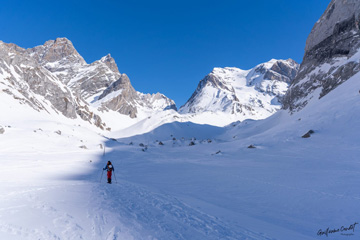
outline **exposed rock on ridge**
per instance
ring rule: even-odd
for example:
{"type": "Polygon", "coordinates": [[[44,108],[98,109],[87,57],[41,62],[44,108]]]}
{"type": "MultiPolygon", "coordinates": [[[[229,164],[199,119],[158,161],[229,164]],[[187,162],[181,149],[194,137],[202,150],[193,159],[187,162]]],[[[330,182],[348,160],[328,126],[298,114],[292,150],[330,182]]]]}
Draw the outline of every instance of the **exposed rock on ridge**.
{"type": "Polygon", "coordinates": [[[64,64],[78,64],[82,65],[86,64],[85,60],[82,57],[76,50],[73,45],[71,41],[66,38],[58,38],[55,40],[50,40],[39,46],[26,50],[30,53],[31,57],[35,58],[40,64],[44,64],[51,63],[59,61],[64,64]]]}
{"type": "Polygon", "coordinates": [[[116,62],[115,64],[115,60],[110,56],[112,55],[109,54],[100,59],[100,62],[102,62],[106,64],[111,70],[111,71],[115,73],[119,73],[119,71],[116,62]]]}
{"type": "Polygon", "coordinates": [[[94,102],[100,94],[114,82],[118,80],[121,75],[117,68],[116,64],[113,58],[108,55],[100,60],[94,62],[90,64],[80,67],[73,76],[73,77],[68,83],[69,87],[70,87],[79,95],[89,102],[94,102]]]}
{"type": "MultiPolygon", "coordinates": [[[[76,97],[96,106],[100,106],[99,110],[109,110],[116,111],[122,114],[135,118],[140,108],[146,106],[149,111],[154,110],[153,104],[156,107],[157,103],[151,103],[145,98],[141,97],[142,93],[137,92],[132,86],[129,79],[126,74],[120,74],[114,59],[109,54],[88,65],[77,52],[70,41],[65,38],[62,38],[55,41],[48,41],[42,46],[35,47],[35,53],[41,52],[41,55],[52,56],[53,62],[39,61],[44,67],[53,73],[71,88],[76,97]]],[[[170,100],[164,102],[163,109],[169,108],[174,102],[170,100]],[[165,105],[169,103],[171,105],[165,105]]]]}
{"type": "Polygon", "coordinates": [[[0,90],[10,95],[21,103],[26,104],[38,111],[45,111],[49,113],[53,111],[66,117],[73,119],[79,117],[103,129],[105,126],[100,117],[89,109],[86,102],[74,95],[71,89],[67,86],[55,75],[47,69],[42,66],[38,58],[34,58],[33,52],[30,48],[26,50],[13,44],[7,44],[0,41],[0,90]]]}
{"type": "Polygon", "coordinates": [[[133,88],[127,75],[122,73],[121,76],[118,80],[113,83],[100,95],[98,100],[101,104],[101,109],[103,110],[110,109],[118,112],[122,114],[128,115],[132,118],[137,117],[138,109],[154,111],[162,111],[170,109],[176,110],[176,106],[174,101],[159,93],[155,94],[143,94],[138,92],[133,88]]]}
{"type": "Polygon", "coordinates": [[[118,112],[122,114],[128,115],[132,118],[135,118],[137,113],[136,102],[135,102],[138,97],[136,91],[132,86],[128,77],[126,74],[122,74],[120,78],[109,86],[99,97],[99,101],[103,100],[102,101],[102,107],[106,106],[107,108],[118,112]],[[107,95],[108,99],[104,99],[107,95]],[[112,94],[112,96],[109,95],[112,94]]]}
{"type": "Polygon", "coordinates": [[[52,108],[60,112],[67,117],[72,118],[76,118],[76,102],[73,97],[70,90],[48,71],[40,66],[33,58],[29,56],[25,50],[19,47],[16,47],[12,44],[8,44],[1,42],[0,47],[0,73],[6,82],[3,83],[9,86],[3,90],[8,93],[15,96],[13,92],[9,89],[15,89],[21,96],[16,96],[18,97],[38,111],[47,109],[46,104],[43,102],[36,96],[34,94],[42,96],[52,104],[52,108]]]}

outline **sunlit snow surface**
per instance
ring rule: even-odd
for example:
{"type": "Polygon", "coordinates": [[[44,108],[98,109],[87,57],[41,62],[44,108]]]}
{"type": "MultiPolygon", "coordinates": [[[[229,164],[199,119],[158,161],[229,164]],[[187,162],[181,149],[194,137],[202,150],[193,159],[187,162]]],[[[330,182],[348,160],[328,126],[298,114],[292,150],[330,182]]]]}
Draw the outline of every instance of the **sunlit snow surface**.
{"type": "MultiPolygon", "coordinates": [[[[318,236],[319,230],[334,229],[345,227],[360,221],[360,193],[358,189],[360,182],[360,100],[360,75],[357,74],[320,100],[313,98],[303,110],[292,115],[281,111],[262,121],[249,120],[223,127],[198,124],[171,112],[156,115],[131,125],[131,120],[124,120],[126,129],[109,132],[100,130],[81,121],[34,111],[26,105],[19,104],[4,92],[0,92],[1,126],[5,131],[0,137],[0,160],[2,165],[0,176],[0,239],[286,239],[337,239],[346,238],[340,233],[355,234],[349,238],[357,239],[360,235],[360,226],[356,225],[355,230],[318,236]],[[112,185],[106,184],[105,172],[101,179],[102,169],[110,159],[115,167],[115,177],[112,185]],[[310,130],[315,131],[308,140],[300,137],[310,130]],[[255,145],[255,149],[249,149],[248,145],[255,145]],[[106,145],[105,152],[100,145],[106,145]]],[[[124,121],[118,119],[119,125],[124,121]]]]}

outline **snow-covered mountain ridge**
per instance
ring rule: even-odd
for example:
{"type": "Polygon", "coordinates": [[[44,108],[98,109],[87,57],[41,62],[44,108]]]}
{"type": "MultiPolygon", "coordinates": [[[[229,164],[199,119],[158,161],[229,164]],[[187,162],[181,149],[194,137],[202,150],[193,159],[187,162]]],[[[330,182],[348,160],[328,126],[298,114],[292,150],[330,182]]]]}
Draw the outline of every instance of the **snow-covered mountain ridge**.
{"type": "Polygon", "coordinates": [[[89,65],[76,50],[71,41],[65,38],[56,38],[34,48],[24,49],[14,44],[9,44],[1,42],[2,60],[0,76],[3,92],[12,95],[16,101],[24,103],[37,111],[45,111],[52,115],[62,114],[71,119],[79,118],[91,123],[103,129],[121,129],[163,111],[174,110],[172,120],[185,121],[192,121],[196,123],[205,123],[220,126],[224,126],[234,121],[248,119],[260,119],[268,117],[279,109],[281,99],[297,71],[298,64],[291,60],[273,60],[246,71],[236,68],[216,68],[203,80],[199,84],[198,88],[190,99],[180,110],[181,115],[176,113],[177,108],[174,101],[159,93],[153,94],[140,93],[133,88],[129,78],[126,74],[120,72],[114,59],[109,54],[89,65]],[[123,121],[123,115],[128,116],[134,120],[123,121]],[[118,125],[116,119],[123,124],[118,125]]]}
{"type": "MultiPolygon", "coordinates": [[[[29,51],[19,47],[14,44],[7,44],[0,41],[0,83],[1,95],[7,94],[13,97],[14,101],[8,102],[9,105],[16,101],[21,104],[25,104],[37,111],[44,111],[50,114],[61,114],[69,118],[74,119],[80,117],[84,120],[92,122],[99,127],[104,128],[105,126],[100,117],[89,110],[85,101],[75,95],[73,91],[62,81],[48,70],[40,65],[37,59],[30,54],[29,51]]],[[[13,107],[18,108],[15,104],[13,107]]]]}
{"type": "Polygon", "coordinates": [[[114,59],[109,54],[88,65],[67,38],[58,38],[54,40],[49,40],[43,45],[28,49],[24,49],[14,44],[0,43],[0,79],[2,94],[9,94],[20,103],[24,103],[37,111],[45,111],[56,115],[61,114],[66,117],[74,119],[79,117],[85,121],[93,123],[103,129],[107,127],[101,116],[106,112],[114,112],[114,118],[116,112],[134,118],[139,114],[144,117],[166,109],[177,109],[174,101],[159,93],[155,94],[144,94],[134,90],[127,75],[120,73],[114,59]],[[115,85],[120,91],[113,91],[115,85]]]}
{"type": "Polygon", "coordinates": [[[290,59],[286,60],[277,60],[273,59],[268,62],[259,65],[249,70],[244,70],[234,67],[216,68],[202,80],[200,82],[197,88],[185,105],[181,107],[179,111],[184,114],[191,113],[199,114],[206,112],[216,113],[220,112],[237,116],[238,120],[251,119],[262,119],[267,117],[274,113],[281,108],[281,101],[287,90],[289,85],[295,77],[299,68],[299,64],[290,59]]]}

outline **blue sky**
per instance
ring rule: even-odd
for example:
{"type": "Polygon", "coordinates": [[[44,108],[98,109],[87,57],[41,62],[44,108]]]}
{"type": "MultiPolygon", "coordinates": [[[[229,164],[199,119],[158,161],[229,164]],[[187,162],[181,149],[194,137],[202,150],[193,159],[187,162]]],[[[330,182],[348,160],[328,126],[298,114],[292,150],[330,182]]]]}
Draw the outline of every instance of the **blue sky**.
{"type": "Polygon", "coordinates": [[[6,0],[1,2],[0,13],[0,40],[14,43],[24,48],[28,48],[43,44],[47,40],[59,37],[66,37],[71,40],[79,53],[90,63],[109,53],[114,57],[121,73],[126,73],[137,91],[148,93],[160,92],[174,100],[179,107],[184,104],[196,88],[199,81],[215,67],[238,67],[246,70],[273,58],[280,59],[292,58],[298,62],[302,61],[306,39],[314,24],[325,10],[331,0],[305,0],[299,1],[277,0],[224,0],[220,1],[206,0],[131,1],[113,0],[91,1],[93,0],[31,1],[6,0]]]}

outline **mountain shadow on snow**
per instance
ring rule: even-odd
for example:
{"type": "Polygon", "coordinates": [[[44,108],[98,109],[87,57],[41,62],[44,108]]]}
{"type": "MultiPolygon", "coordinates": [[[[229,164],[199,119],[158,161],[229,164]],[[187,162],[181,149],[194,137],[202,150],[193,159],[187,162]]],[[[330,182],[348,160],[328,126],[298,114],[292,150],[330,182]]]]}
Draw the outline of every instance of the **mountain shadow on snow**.
{"type": "Polygon", "coordinates": [[[166,141],[175,141],[172,139],[199,139],[201,140],[215,138],[223,133],[227,130],[225,128],[202,124],[197,124],[190,122],[171,122],[163,125],[149,132],[143,134],[125,138],[118,139],[119,142],[130,143],[130,142],[137,143],[141,143],[146,144],[146,143],[159,141],[165,144],[166,141]]]}

